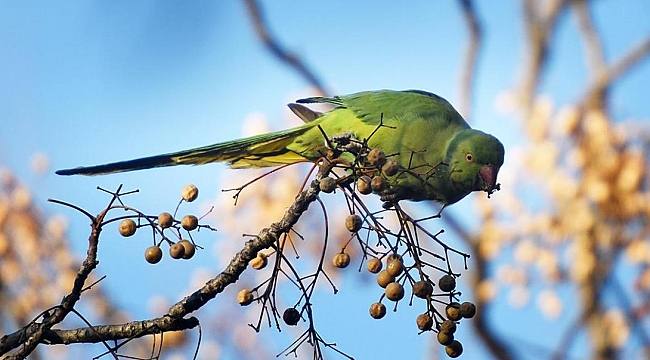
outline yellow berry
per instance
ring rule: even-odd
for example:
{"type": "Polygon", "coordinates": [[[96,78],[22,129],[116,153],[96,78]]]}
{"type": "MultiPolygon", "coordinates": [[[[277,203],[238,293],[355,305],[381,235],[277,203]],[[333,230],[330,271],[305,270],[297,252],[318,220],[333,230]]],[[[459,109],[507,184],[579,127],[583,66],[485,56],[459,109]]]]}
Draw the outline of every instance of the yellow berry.
{"type": "Polygon", "coordinates": [[[162,259],[162,254],[163,256],[162,250],[157,246],[149,246],[145,251],[145,257],[146,261],[152,264],[156,264],[157,263],[162,259]]]}
{"type": "Polygon", "coordinates": [[[194,244],[188,240],[184,239],[178,242],[178,244],[181,244],[184,248],[183,260],[184,259],[189,259],[193,257],[196,251],[196,248],[194,244]]]}
{"type": "Polygon", "coordinates": [[[366,266],[367,270],[370,272],[375,274],[382,270],[382,263],[379,259],[375,258],[372,258],[367,261],[366,266]]]}
{"type": "Polygon", "coordinates": [[[198,196],[198,188],[193,184],[187,184],[181,191],[181,195],[184,201],[191,202],[195,200],[198,196]]]}
{"type": "Polygon", "coordinates": [[[120,234],[125,237],[129,237],[135,234],[137,226],[134,220],[130,219],[125,219],[120,222],[119,227],[118,229],[120,234]]]}
{"type": "Polygon", "coordinates": [[[338,253],[334,256],[333,261],[333,265],[338,268],[344,268],[348,266],[350,262],[350,256],[346,253],[338,253]]]}
{"type": "Polygon", "coordinates": [[[386,296],[389,300],[397,302],[397,301],[401,300],[404,296],[404,289],[402,285],[396,282],[392,282],[386,286],[385,292],[386,296]]]}
{"type": "Polygon", "coordinates": [[[372,304],[371,305],[369,311],[370,315],[375,319],[380,319],[384,317],[386,313],[386,308],[384,304],[377,302],[372,304]]]}
{"type": "Polygon", "coordinates": [[[184,255],[184,251],[185,249],[183,245],[178,243],[175,243],[170,246],[169,252],[171,257],[175,259],[179,259],[183,257],[184,255]]]}
{"type": "Polygon", "coordinates": [[[372,181],[370,177],[365,175],[360,177],[359,177],[356,183],[357,185],[357,190],[362,194],[367,195],[365,194],[369,194],[372,192],[371,181],[372,181]]]}
{"type": "Polygon", "coordinates": [[[246,306],[252,303],[254,297],[251,291],[250,291],[246,289],[241,289],[237,295],[237,299],[238,303],[242,306],[246,306]]]}
{"type": "Polygon", "coordinates": [[[260,270],[266,267],[268,263],[268,260],[266,255],[262,253],[258,253],[258,255],[253,259],[250,262],[251,267],[252,267],[257,270],[260,270]]]}
{"type": "Polygon", "coordinates": [[[187,215],[182,218],[181,222],[181,226],[186,230],[190,231],[195,230],[198,226],[198,219],[196,216],[192,215],[187,215]]]}
{"type": "Polygon", "coordinates": [[[394,282],[395,278],[395,277],[390,275],[386,270],[385,270],[378,272],[377,279],[377,284],[383,288],[386,288],[388,284],[394,282]]]}
{"type": "Polygon", "coordinates": [[[363,223],[362,219],[359,215],[355,214],[351,214],[353,215],[348,215],[345,220],[345,225],[347,229],[351,232],[358,232],[361,228],[363,223]]]}
{"type": "Polygon", "coordinates": [[[167,212],[164,212],[158,215],[158,225],[163,229],[171,227],[173,223],[173,218],[171,214],[167,212]]]}

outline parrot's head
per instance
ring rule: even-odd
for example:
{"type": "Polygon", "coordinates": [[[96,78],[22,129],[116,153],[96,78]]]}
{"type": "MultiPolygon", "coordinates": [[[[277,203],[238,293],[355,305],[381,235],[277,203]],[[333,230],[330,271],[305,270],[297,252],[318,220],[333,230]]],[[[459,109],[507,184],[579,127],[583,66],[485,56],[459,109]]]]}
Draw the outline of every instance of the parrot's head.
{"type": "Polygon", "coordinates": [[[504,148],[501,142],[493,136],[477,130],[469,129],[460,132],[453,137],[448,145],[445,159],[445,163],[449,165],[450,172],[449,176],[454,188],[466,194],[473,191],[485,191],[489,195],[498,190],[500,185],[497,182],[497,174],[504,161],[504,148]]]}

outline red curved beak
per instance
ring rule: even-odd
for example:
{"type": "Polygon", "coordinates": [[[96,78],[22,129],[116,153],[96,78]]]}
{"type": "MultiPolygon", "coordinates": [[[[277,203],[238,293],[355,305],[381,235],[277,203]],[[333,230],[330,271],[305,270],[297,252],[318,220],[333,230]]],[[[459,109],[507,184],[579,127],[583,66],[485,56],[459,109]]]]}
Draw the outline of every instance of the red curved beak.
{"type": "Polygon", "coordinates": [[[478,175],[478,179],[477,190],[482,190],[487,192],[489,197],[494,191],[500,190],[500,184],[496,184],[499,168],[493,165],[485,165],[480,168],[478,175]]]}

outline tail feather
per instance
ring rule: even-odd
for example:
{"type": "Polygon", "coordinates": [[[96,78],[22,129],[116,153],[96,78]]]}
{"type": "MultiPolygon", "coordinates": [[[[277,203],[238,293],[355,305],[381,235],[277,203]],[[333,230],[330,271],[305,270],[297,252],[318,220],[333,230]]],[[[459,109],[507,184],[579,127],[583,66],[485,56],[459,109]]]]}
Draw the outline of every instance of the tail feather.
{"type": "Polygon", "coordinates": [[[57,170],[56,175],[99,175],[161,167],[180,165],[197,165],[215,162],[227,162],[234,168],[264,167],[308,161],[305,157],[291,151],[286,147],[293,142],[297,136],[301,135],[312,126],[303,126],[295,128],[236,140],[182,151],[130,160],[99,165],[57,170]]]}

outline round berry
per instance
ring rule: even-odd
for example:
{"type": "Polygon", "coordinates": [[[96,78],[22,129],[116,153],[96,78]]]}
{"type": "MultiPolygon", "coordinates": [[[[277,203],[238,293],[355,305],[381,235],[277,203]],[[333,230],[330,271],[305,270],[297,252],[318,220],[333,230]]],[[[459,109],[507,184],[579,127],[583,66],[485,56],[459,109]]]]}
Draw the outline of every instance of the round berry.
{"type": "Polygon", "coordinates": [[[376,258],[372,258],[367,261],[366,266],[367,270],[370,272],[375,274],[381,271],[382,267],[382,261],[376,258]]]}
{"type": "Polygon", "coordinates": [[[433,293],[433,287],[430,282],[422,280],[414,283],[412,289],[415,296],[419,298],[425,299],[433,293]]]}
{"type": "Polygon", "coordinates": [[[372,181],[370,177],[365,175],[360,177],[359,177],[356,183],[358,192],[365,195],[368,194],[372,193],[371,181],[372,181]]]}
{"type": "Polygon", "coordinates": [[[238,303],[242,306],[246,306],[252,303],[254,297],[251,291],[250,291],[246,289],[241,289],[237,295],[237,299],[238,303]]]}
{"type": "Polygon", "coordinates": [[[460,304],[456,302],[453,302],[446,306],[445,312],[448,319],[452,321],[457,321],[461,319],[462,317],[459,308],[460,308],[460,304]]]}
{"type": "Polygon", "coordinates": [[[334,256],[333,260],[333,265],[338,268],[344,268],[348,266],[350,262],[350,256],[346,253],[339,253],[334,256]]]}
{"type": "Polygon", "coordinates": [[[448,274],[443,276],[439,279],[438,285],[441,291],[448,292],[454,290],[456,286],[456,282],[455,278],[451,275],[448,274]]]}
{"type": "Polygon", "coordinates": [[[158,217],[158,225],[163,229],[171,227],[173,223],[173,217],[170,213],[166,212],[162,212],[158,217]]]}
{"type": "Polygon", "coordinates": [[[183,259],[191,259],[194,255],[196,251],[196,247],[195,246],[191,241],[184,239],[180,241],[177,243],[182,245],[184,249],[183,259]]]}
{"type": "Polygon", "coordinates": [[[386,270],[383,270],[378,273],[377,278],[377,284],[383,288],[386,288],[388,284],[389,284],[395,281],[395,277],[390,275],[386,270]]]}
{"type": "Polygon", "coordinates": [[[145,257],[146,261],[152,264],[155,264],[159,262],[162,258],[163,254],[161,249],[157,246],[149,246],[145,251],[145,257]]]}
{"type": "Polygon", "coordinates": [[[253,259],[250,262],[251,267],[252,267],[257,270],[261,270],[267,266],[268,262],[267,256],[263,253],[258,253],[258,255],[253,259]]]}
{"type": "Polygon", "coordinates": [[[386,297],[390,300],[396,302],[400,300],[404,297],[404,289],[402,285],[396,282],[392,282],[386,286],[385,293],[386,297]]]}
{"type": "Polygon", "coordinates": [[[290,326],[293,326],[298,325],[297,324],[300,319],[300,313],[294,308],[288,308],[284,311],[283,315],[283,319],[286,324],[290,326]]]}
{"type": "Polygon", "coordinates": [[[460,305],[459,309],[460,315],[464,318],[473,318],[476,313],[476,305],[471,302],[465,302],[460,305]]]}
{"type": "Polygon", "coordinates": [[[396,277],[400,275],[403,271],[404,267],[403,263],[401,259],[393,259],[387,263],[387,266],[386,271],[392,276],[396,277]]]}
{"type": "Polygon", "coordinates": [[[183,245],[178,243],[175,243],[170,246],[169,252],[171,257],[175,259],[179,259],[183,257],[184,255],[184,251],[185,249],[183,245]]]}
{"type": "Polygon", "coordinates": [[[392,176],[396,175],[399,169],[399,166],[397,162],[393,160],[388,160],[382,167],[382,171],[384,175],[388,176],[392,176]]]}
{"type": "Polygon", "coordinates": [[[452,358],[456,358],[458,357],[462,354],[463,350],[462,344],[458,341],[457,340],[453,340],[450,344],[445,347],[445,350],[448,356],[452,358]]]}
{"type": "Polygon", "coordinates": [[[351,232],[358,232],[361,228],[363,223],[362,219],[359,215],[355,214],[351,214],[353,215],[348,215],[345,220],[345,225],[347,229],[351,232]]]}
{"type": "Polygon", "coordinates": [[[445,333],[450,334],[454,334],[456,330],[456,323],[450,320],[445,320],[440,324],[440,328],[439,331],[445,333]]]}
{"type": "Polygon", "coordinates": [[[129,237],[135,234],[137,226],[134,220],[130,219],[125,219],[120,222],[119,227],[118,229],[120,234],[125,237],[129,237]]]}
{"type": "Polygon", "coordinates": [[[451,344],[454,340],[454,336],[455,335],[442,332],[438,332],[437,337],[438,342],[442,345],[445,346],[451,344]]]}
{"type": "Polygon", "coordinates": [[[423,313],[418,316],[416,320],[417,325],[419,330],[426,331],[431,330],[433,325],[433,320],[431,316],[427,313],[423,313]]]}
{"type": "Polygon", "coordinates": [[[181,191],[181,195],[184,201],[191,202],[197,199],[198,195],[198,188],[193,184],[187,184],[181,191]]]}
{"type": "Polygon", "coordinates": [[[376,176],[372,178],[371,183],[371,190],[377,193],[380,193],[387,188],[387,184],[385,180],[380,176],[376,176]]]}
{"type": "Polygon", "coordinates": [[[198,226],[198,219],[196,216],[192,215],[187,215],[182,218],[181,222],[181,226],[186,230],[190,231],[195,230],[198,226]]]}
{"type": "Polygon", "coordinates": [[[379,319],[383,318],[386,314],[386,308],[384,304],[377,302],[372,304],[371,305],[369,311],[370,315],[375,319],[379,319]]]}
{"type": "Polygon", "coordinates": [[[337,186],[336,180],[330,177],[325,177],[319,180],[319,187],[322,192],[327,193],[332,193],[336,188],[336,184],[337,186]]]}
{"type": "Polygon", "coordinates": [[[371,150],[370,151],[367,156],[367,161],[371,166],[380,167],[386,162],[386,156],[384,152],[381,150],[376,148],[371,150]]]}

